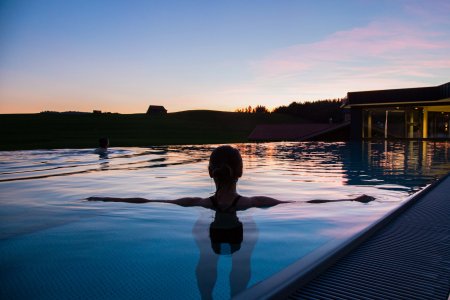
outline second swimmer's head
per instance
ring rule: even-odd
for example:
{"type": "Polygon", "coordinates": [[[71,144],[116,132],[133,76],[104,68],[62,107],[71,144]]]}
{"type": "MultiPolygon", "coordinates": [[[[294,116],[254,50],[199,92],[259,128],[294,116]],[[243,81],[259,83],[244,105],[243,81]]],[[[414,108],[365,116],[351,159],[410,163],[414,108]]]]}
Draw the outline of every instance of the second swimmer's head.
{"type": "Polygon", "coordinates": [[[238,178],[242,176],[243,169],[243,165],[242,158],[238,150],[228,145],[217,147],[211,154],[208,168],[210,177],[214,179],[217,184],[229,184],[237,182],[238,178]]]}

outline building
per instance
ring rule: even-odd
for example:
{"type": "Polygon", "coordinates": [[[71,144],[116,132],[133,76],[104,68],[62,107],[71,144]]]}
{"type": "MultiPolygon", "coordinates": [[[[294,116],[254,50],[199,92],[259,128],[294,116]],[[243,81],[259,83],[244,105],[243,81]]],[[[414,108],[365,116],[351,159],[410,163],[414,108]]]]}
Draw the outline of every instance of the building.
{"type": "Polygon", "coordinates": [[[327,123],[313,123],[291,124],[258,124],[248,137],[248,140],[261,142],[266,141],[308,141],[315,140],[338,141],[348,140],[349,130],[348,131],[349,122],[337,123],[339,124],[327,123]]]}
{"type": "Polygon", "coordinates": [[[163,115],[167,113],[167,110],[163,107],[165,106],[150,105],[146,113],[148,115],[163,115]]]}
{"type": "Polygon", "coordinates": [[[369,91],[349,92],[345,101],[342,107],[350,109],[351,121],[351,138],[355,140],[359,139],[382,138],[430,139],[450,139],[449,121],[450,111],[450,82],[439,86],[412,88],[369,91]]]}

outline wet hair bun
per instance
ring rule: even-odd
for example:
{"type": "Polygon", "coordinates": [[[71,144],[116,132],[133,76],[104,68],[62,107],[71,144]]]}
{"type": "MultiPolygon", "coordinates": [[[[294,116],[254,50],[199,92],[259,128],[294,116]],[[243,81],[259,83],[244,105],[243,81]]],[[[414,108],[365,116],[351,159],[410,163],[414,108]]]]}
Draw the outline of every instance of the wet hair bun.
{"type": "Polygon", "coordinates": [[[216,168],[213,170],[212,171],[213,178],[217,179],[220,181],[225,182],[229,182],[234,180],[232,179],[235,179],[233,175],[233,171],[229,165],[225,164],[224,164],[217,168],[216,168]]]}
{"type": "Polygon", "coordinates": [[[242,158],[238,150],[228,145],[224,145],[217,148],[212,151],[210,158],[209,165],[210,175],[214,178],[216,182],[226,184],[236,182],[238,178],[242,176],[242,168],[243,170],[242,158]]]}

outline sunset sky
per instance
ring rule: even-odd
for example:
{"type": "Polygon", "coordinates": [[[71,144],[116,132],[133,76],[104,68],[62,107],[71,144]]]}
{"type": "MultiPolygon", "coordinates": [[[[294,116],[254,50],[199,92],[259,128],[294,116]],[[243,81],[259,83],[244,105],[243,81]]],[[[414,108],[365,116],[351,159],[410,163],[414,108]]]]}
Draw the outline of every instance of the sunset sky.
{"type": "Polygon", "coordinates": [[[234,110],[240,107],[260,104],[271,108],[297,101],[344,97],[348,91],[439,85],[450,81],[450,0],[413,1],[403,0],[361,0],[325,1],[321,0],[227,1],[193,1],[37,0],[0,0],[0,113],[29,113],[50,110],[63,111],[70,110],[87,111],[98,110],[125,113],[144,113],[149,104],[164,105],[170,112],[193,109],[234,110]]]}

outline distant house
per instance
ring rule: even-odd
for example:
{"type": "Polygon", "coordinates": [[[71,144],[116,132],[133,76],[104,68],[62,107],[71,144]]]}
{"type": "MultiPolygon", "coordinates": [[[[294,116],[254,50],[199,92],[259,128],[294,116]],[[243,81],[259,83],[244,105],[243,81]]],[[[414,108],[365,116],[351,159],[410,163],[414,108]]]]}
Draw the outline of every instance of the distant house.
{"type": "Polygon", "coordinates": [[[412,88],[368,91],[354,92],[349,92],[343,107],[350,109],[351,117],[351,131],[352,139],[390,138],[423,139],[432,138],[450,139],[450,82],[439,86],[412,88]]]}
{"type": "Polygon", "coordinates": [[[148,115],[163,115],[167,114],[167,110],[163,107],[165,106],[150,105],[146,113],[148,115]]]}

